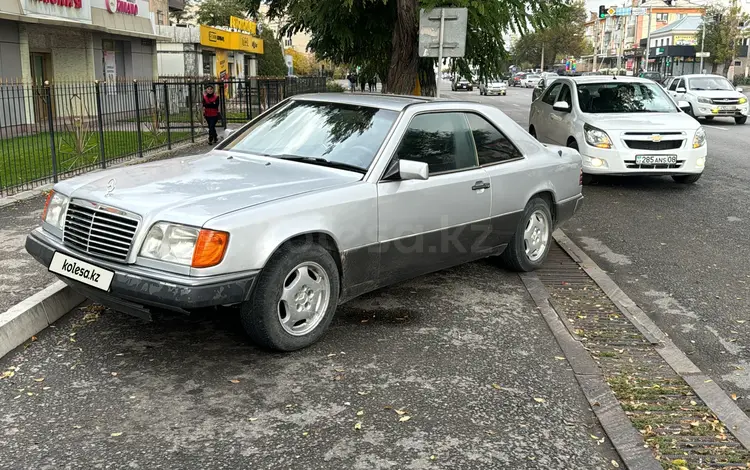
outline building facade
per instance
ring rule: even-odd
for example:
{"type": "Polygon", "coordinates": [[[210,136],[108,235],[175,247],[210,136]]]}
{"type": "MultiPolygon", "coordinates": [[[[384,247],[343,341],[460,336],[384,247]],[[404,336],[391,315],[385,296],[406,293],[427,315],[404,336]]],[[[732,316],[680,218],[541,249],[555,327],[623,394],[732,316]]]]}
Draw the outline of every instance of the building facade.
{"type": "Polygon", "coordinates": [[[156,74],[156,35],[153,27],[151,7],[147,0],[59,0],[54,3],[41,0],[0,0],[0,78],[32,82],[107,79],[112,80],[128,78],[154,78],[156,74]]]}

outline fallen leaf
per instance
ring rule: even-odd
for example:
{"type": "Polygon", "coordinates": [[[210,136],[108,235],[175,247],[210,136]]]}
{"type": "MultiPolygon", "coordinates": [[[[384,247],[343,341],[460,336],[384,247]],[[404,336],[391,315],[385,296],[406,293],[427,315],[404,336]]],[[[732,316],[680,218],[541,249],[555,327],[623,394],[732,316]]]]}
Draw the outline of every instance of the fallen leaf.
{"type": "Polygon", "coordinates": [[[338,369],[334,369],[335,371],[340,373],[345,371],[344,369],[340,369],[336,368],[338,369]]]}
{"type": "Polygon", "coordinates": [[[390,405],[386,405],[385,404],[384,409],[389,410],[394,408],[390,405]]]}
{"type": "Polygon", "coordinates": [[[364,414],[364,410],[360,410],[358,411],[357,411],[356,415],[359,416],[365,415],[364,414]]]}
{"type": "Polygon", "coordinates": [[[546,400],[543,398],[541,398],[535,397],[534,400],[539,403],[545,403],[546,400]]]}
{"type": "Polygon", "coordinates": [[[236,379],[231,379],[228,381],[234,384],[236,384],[240,383],[240,380],[236,379]]]}
{"type": "Polygon", "coordinates": [[[326,356],[328,357],[330,357],[328,358],[333,357],[337,355],[335,353],[331,353],[326,356]]]}
{"type": "Polygon", "coordinates": [[[77,341],[72,337],[68,338],[71,340],[69,341],[74,343],[77,341]]]}
{"type": "Polygon", "coordinates": [[[399,415],[404,415],[408,412],[406,410],[398,409],[397,410],[393,410],[399,415]]]}
{"type": "Polygon", "coordinates": [[[52,388],[50,387],[46,386],[48,387],[43,387],[43,390],[49,390],[52,388]]]}
{"type": "Polygon", "coordinates": [[[709,383],[714,381],[711,379],[707,379],[709,380],[705,380],[704,383],[709,383]]]}
{"type": "Polygon", "coordinates": [[[361,422],[357,422],[356,424],[355,422],[354,429],[357,430],[361,430],[362,426],[362,424],[361,422]]]}
{"type": "Polygon", "coordinates": [[[129,396],[129,399],[134,399],[137,397],[135,396],[129,396]]]}
{"type": "Polygon", "coordinates": [[[303,437],[307,437],[309,434],[309,432],[303,432],[302,435],[303,437]]]}
{"type": "Polygon", "coordinates": [[[42,382],[46,379],[43,377],[39,378],[32,379],[36,382],[42,382]]]}
{"type": "Polygon", "coordinates": [[[401,422],[405,422],[410,420],[411,418],[410,416],[406,415],[407,416],[403,416],[398,420],[401,422]]]}
{"type": "Polygon", "coordinates": [[[591,434],[590,437],[595,440],[599,440],[599,437],[595,435],[591,434]]]}
{"type": "Polygon", "coordinates": [[[737,395],[734,393],[733,393],[729,396],[731,396],[732,400],[736,401],[737,399],[737,395]]]}
{"type": "Polygon", "coordinates": [[[257,418],[252,417],[247,419],[251,422],[257,421],[259,419],[257,418]]]}
{"type": "Polygon", "coordinates": [[[15,374],[15,372],[11,370],[6,370],[0,375],[0,379],[4,379],[13,377],[15,374]]]}
{"type": "Polygon", "coordinates": [[[36,336],[32,336],[31,339],[32,342],[37,341],[38,338],[36,336]]]}
{"type": "Polygon", "coordinates": [[[565,360],[565,358],[560,356],[555,356],[556,361],[557,360],[561,360],[559,361],[565,360]]]}
{"type": "Polygon", "coordinates": [[[690,403],[690,405],[695,406],[697,405],[697,402],[693,400],[691,400],[690,403]]]}
{"type": "Polygon", "coordinates": [[[611,460],[611,463],[613,467],[618,468],[619,468],[619,465],[617,461],[613,460],[611,460]]]}
{"type": "Polygon", "coordinates": [[[689,424],[693,427],[697,427],[700,426],[700,422],[698,421],[694,421],[689,424]]]}
{"type": "Polygon", "coordinates": [[[437,456],[435,455],[431,455],[430,458],[430,460],[434,460],[433,461],[437,459],[437,456]]]}
{"type": "Polygon", "coordinates": [[[122,435],[124,433],[120,432],[113,432],[115,433],[111,433],[111,437],[118,437],[122,435]]]}
{"type": "Polygon", "coordinates": [[[339,374],[340,375],[336,375],[333,379],[335,381],[341,381],[344,377],[343,375],[339,374]]]}
{"type": "Polygon", "coordinates": [[[492,387],[498,390],[502,389],[503,388],[499,385],[495,383],[494,384],[493,382],[492,387]]]}
{"type": "Polygon", "coordinates": [[[29,396],[33,396],[35,394],[31,392],[27,392],[28,397],[29,396]]]}
{"type": "Polygon", "coordinates": [[[367,391],[358,391],[358,394],[362,396],[368,395],[371,392],[367,391]]]}
{"type": "Polygon", "coordinates": [[[111,372],[111,374],[114,378],[115,377],[119,374],[116,372],[111,372]]]}

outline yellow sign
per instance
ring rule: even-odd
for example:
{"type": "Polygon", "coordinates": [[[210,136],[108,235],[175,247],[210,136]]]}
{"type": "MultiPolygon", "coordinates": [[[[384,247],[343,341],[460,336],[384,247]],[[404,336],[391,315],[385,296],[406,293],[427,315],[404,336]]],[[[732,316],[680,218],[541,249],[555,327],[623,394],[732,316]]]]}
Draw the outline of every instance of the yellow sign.
{"type": "Polygon", "coordinates": [[[247,32],[253,35],[257,34],[257,27],[256,23],[245,19],[237,18],[239,17],[230,16],[230,27],[238,30],[247,32]]]}
{"type": "Polygon", "coordinates": [[[264,43],[262,39],[242,33],[236,32],[232,32],[200,25],[200,45],[222,49],[259,54],[264,54],[264,43]]]}
{"type": "Polygon", "coordinates": [[[231,33],[220,29],[205,26],[201,25],[199,29],[200,33],[200,43],[201,45],[225,49],[231,49],[230,44],[231,33]]]}
{"type": "Polygon", "coordinates": [[[233,32],[232,41],[231,40],[232,49],[249,53],[262,54],[264,53],[264,44],[263,40],[243,33],[233,32]]]}
{"type": "Polygon", "coordinates": [[[675,35],[673,43],[676,45],[680,45],[693,46],[697,45],[697,37],[694,35],[675,35]]]}

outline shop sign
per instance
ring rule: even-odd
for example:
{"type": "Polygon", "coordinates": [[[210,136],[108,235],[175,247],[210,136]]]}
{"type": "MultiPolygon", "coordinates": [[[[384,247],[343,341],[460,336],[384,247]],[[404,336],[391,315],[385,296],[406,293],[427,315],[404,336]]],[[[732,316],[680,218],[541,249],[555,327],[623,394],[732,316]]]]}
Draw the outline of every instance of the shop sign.
{"type": "Polygon", "coordinates": [[[257,35],[257,26],[255,22],[249,20],[238,18],[239,17],[230,16],[230,28],[246,32],[252,35],[257,35]]]}
{"type": "Polygon", "coordinates": [[[264,53],[264,44],[263,40],[246,34],[234,32],[232,34],[232,47],[233,49],[249,53],[262,54],[264,53]]]}
{"type": "Polygon", "coordinates": [[[116,84],[116,79],[117,75],[116,70],[116,58],[115,51],[111,50],[103,50],[104,69],[106,86],[106,93],[109,95],[114,95],[117,93],[116,84]]]}
{"type": "Polygon", "coordinates": [[[199,30],[200,32],[200,44],[204,46],[213,47],[219,49],[225,49],[259,54],[263,54],[264,50],[264,44],[262,39],[242,33],[236,32],[231,32],[216,28],[201,25],[199,30]]]}
{"type": "Polygon", "coordinates": [[[230,49],[230,32],[219,29],[201,25],[199,29],[200,35],[200,45],[224,49],[230,49]]]}
{"type": "Polygon", "coordinates": [[[106,2],[107,10],[111,13],[122,13],[135,16],[138,15],[139,9],[138,10],[137,0],[129,1],[131,0],[105,0],[106,2]]]}
{"type": "Polygon", "coordinates": [[[674,35],[674,44],[677,45],[689,46],[693,46],[697,45],[697,37],[694,35],[674,35]]]}
{"type": "Polygon", "coordinates": [[[91,0],[21,0],[21,5],[24,15],[32,17],[37,17],[41,16],[49,18],[58,18],[86,23],[91,23],[91,0]]]}

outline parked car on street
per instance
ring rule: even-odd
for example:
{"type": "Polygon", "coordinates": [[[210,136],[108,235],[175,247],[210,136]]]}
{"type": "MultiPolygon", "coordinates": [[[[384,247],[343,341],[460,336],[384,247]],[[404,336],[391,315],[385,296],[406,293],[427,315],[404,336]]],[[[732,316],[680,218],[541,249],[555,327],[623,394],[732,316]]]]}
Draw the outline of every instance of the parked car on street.
{"type": "Polygon", "coordinates": [[[709,121],[717,117],[726,117],[733,118],[738,125],[745,124],[749,113],[748,99],[743,93],[743,88],[737,88],[724,77],[717,75],[694,74],[674,77],[669,81],[667,89],[670,95],[676,100],[685,101],[689,103],[688,113],[697,118],[701,117],[709,121]]]}
{"type": "Polygon", "coordinates": [[[541,78],[532,92],[532,102],[539,98],[543,93],[546,88],[560,76],[556,73],[545,72],[541,74],[541,78]]]}
{"type": "Polygon", "coordinates": [[[652,71],[644,71],[639,74],[640,79],[641,78],[645,78],[661,84],[664,80],[664,78],[660,72],[652,71]]]}
{"type": "Polygon", "coordinates": [[[645,78],[590,76],[592,77],[559,78],[547,89],[542,97],[531,104],[529,133],[541,141],[557,145],[565,145],[579,151],[583,158],[584,183],[590,182],[595,175],[609,174],[614,175],[669,175],[678,183],[695,183],[701,176],[706,163],[707,147],[705,130],[683,110],[690,105],[685,102],[675,103],[661,86],[645,78]]]}
{"type": "Polygon", "coordinates": [[[153,310],[165,309],[184,312],[216,306],[237,305],[247,335],[261,346],[288,352],[317,342],[327,328],[339,304],[380,287],[484,257],[497,256],[511,269],[528,272],[542,266],[552,243],[552,229],[575,214],[581,200],[581,155],[569,148],[542,145],[496,107],[475,103],[432,100],[425,98],[331,93],[290,97],[237,131],[207,154],[87,174],[56,183],[45,204],[41,226],[27,237],[26,250],[74,289],[113,309],[149,317],[153,310]]]}
{"type": "Polygon", "coordinates": [[[452,85],[452,91],[473,91],[473,85],[468,79],[464,78],[456,79],[452,85]]]}
{"type": "Polygon", "coordinates": [[[507,87],[506,83],[500,80],[491,80],[487,82],[480,82],[479,87],[480,95],[484,95],[489,96],[496,95],[505,96],[507,92],[507,87]]]}
{"type": "Polygon", "coordinates": [[[541,74],[527,74],[521,81],[521,86],[525,87],[526,88],[531,88],[536,87],[538,83],[541,78],[541,74]]]}

